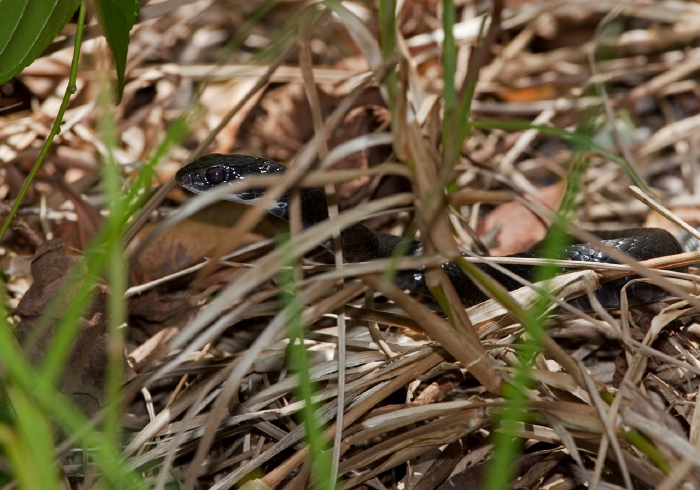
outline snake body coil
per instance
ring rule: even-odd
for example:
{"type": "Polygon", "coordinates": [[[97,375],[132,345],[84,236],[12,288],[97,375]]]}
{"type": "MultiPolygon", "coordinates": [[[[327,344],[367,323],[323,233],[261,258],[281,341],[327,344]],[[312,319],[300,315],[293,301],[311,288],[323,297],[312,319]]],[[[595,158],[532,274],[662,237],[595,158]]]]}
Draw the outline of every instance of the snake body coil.
{"type": "MultiPolygon", "coordinates": [[[[271,160],[248,156],[228,154],[210,154],[198,159],[179,170],[175,178],[181,186],[191,191],[199,193],[220,185],[235,183],[250,175],[260,175],[285,172],[287,168],[271,160]]],[[[348,262],[360,262],[392,257],[400,246],[405,255],[418,255],[423,251],[420,242],[372,230],[357,222],[341,232],[341,244],[344,260],[348,262]]],[[[653,228],[638,228],[600,235],[606,244],[624,252],[638,260],[645,260],[661,256],[681,253],[682,249],[677,240],[667,231],[653,228]]],[[[308,228],[329,218],[324,190],[316,188],[302,188],[301,193],[303,227],[308,228]]],[[[470,306],[489,299],[454,262],[447,262],[441,266],[450,279],[465,305],[470,306]]],[[[555,258],[589,262],[615,263],[608,255],[589,243],[575,244],[558,251],[555,258]]],[[[596,296],[604,308],[619,308],[621,288],[637,276],[629,276],[606,283],[596,291],[596,296]]],[[[640,282],[628,286],[627,291],[630,304],[640,304],[658,300],[666,294],[659,287],[640,282]]],[[[404,289],[423,294],[429,294],[422,269],[398,271],[394,282],[404,289]]],[[[519,282],[487,265],[479,266],[510,291],[522,286],[519,282]]],[[[229,195],[228,199],[247,204],[252,204],[265,193],[265,189],[250,189],[229,195]]],[[[285,194],[267,211],[284,220],[289,220],[289,195],[285,194]]],[[[504,265],[506,269],[527,280],[532,278],[534,267],[522,265],[504,265]]],[[[586,309],[590,308],[587,298],[583,297],[573,301],[576,306],[586,309]]],[[[538,252],[528,252],[511,257],[538,257],[538,252]]],[[[332,251],[332,244],[330,240],[321,245],[332,251]]]]}

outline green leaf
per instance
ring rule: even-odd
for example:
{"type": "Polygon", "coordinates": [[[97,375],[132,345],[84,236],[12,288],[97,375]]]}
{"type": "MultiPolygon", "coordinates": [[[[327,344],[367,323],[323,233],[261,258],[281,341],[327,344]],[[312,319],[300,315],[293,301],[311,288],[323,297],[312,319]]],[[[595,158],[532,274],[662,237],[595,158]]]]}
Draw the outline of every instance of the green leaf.
{"type": "Polygon", "coordinates": [[[14,76],[40,56],[71,18],[80,4],[80,0],[13,0],[0,0],[0,58],[0,83],[4,83],[14,76]]]}
{"type": "Polygon", "coordinates": [[[120,102],[124,87],[124,79],[129,41],[129,32],[133,27],[139,14],[140,0],[96,0],[95,4],[97,8],[99,22],[105,37],[113,55],[117,76],[117,88],[116,105],[120,102]]]}

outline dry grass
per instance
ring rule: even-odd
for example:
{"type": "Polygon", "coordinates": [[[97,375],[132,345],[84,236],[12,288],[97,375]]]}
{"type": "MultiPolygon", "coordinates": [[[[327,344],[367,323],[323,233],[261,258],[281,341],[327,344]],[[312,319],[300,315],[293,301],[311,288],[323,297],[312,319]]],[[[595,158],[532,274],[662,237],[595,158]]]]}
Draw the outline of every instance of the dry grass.
{"type": "MultiPolygon", "coordinates": [[[[631,184],[649,183],[676,218],[697,226],[700,90],[698,86],[700,5],[677,1],[514,1],[493,7],[501,27],[487,25],[480,50],[475,49],[484,11],[469,1],[457,10],[456,82],[458,91],[481,64],[470,118],[498,120],[487,129],[472,128],[455,162],[444,162],[441,6],[431,2],[402,2],[395,57],[382,55],[374,3],[344,2],[332,11],[298,1],[275,4],[248,32],[246,22],[262,4],[195,0],[147,5],[133,34],[124,100],[113,112],[121,134],[116,156],[130,180],[176,118],[187,112],[193,122],[188,136],[157,166],[160,187],[128,230],[133,286],[147,284],[131,291],[128,359],[137,375],[126,387],[124,458],[156,488],[233,488],[313,487],[297,391],[303,379],[289,370],[288,324],[291,312],[280,303],[279,269],[286,267],[284,248],[260,240],[265,207],[215,212],[213,228],[198,228],[197,213],[223,195],[187,196],[172,187],[173,172],[199,154],[213,152],[249,153],[292,162],[290,173],[272,184],[268,199],[299,183],[331,186],[341,180],[355,182],[335,189],[341,204],[352,206],[322,227],[293,234],[292,249],[301,257],[354,221],[365,220],[400,235],[406,228],[425,238],[425,257],[330,267],[326,256],[307,257],[296,273],[318,410],[341,488],[479,488],[492,447],[496,413],[508,403],[500,388],[513,377],[526,333],[517,312],[529,312],[537,297],[528,287],[513,293],[514,308],[494,300],[465,310],[436,268],[430,280],[442,285],[453,314],[448,318],[382,279],[385,271],[396,266],[435,265],[465,249],[481,251],[498,230],[534,243],[539,222],[511,207],[489,217],[496,205],[508,200],[537,211],[547,224],[557,203],[543,197],[542,188],[566,176],[572,160],[586,158],[574,221],[589,229],[674,225],[636,200],[631,184]],[[584,121],[595,127],[589,137],[620,159],[527,128],[523,122],[571,130],[584,121]],[[225,45],[240,33],[242,43],[229,53],[225,45]],[[300,16],[305,7],[317,15],[300,16]]],[[[540,320],[550,330],[533,362],[531,387],[524,391],[526,418],[497,428],[525,439],[514,468],[514,488],[674,488],[681,482],[699,485],[698,333],[694,285],[687,275],[648,273],[633,265],[656,282],[665,280],[681,299],[618,312],[568,312],[556,308],[540,320]]],[[[104,149],[97,129],[95,68],[89,60],[102,54],[101,41],[86,44],[79,86],[50,160],[12,236],[3,245],[9,261],[28,255],[50,234],[82,249],[92,233],[77,202],[100,209],[100,191],[95,172],[104,149]],[[51,178],[67,183],[78,197],[68,202],[51,178]]],[[[69,55],[64,49],[36,62],[21,77],[31,94],[31,109],[0,116],[2,199],[10,199],[39,151],[68,70],[69,55]]],[[[560,298],[595,289],[602,275],[582,270],[546,286],[560,298]]],[[[91,486],[90,467],[66,462],[63,469],[75,487],[91,486]]],[[[28,287],[27,274],[16,268],[6,286],[15,305],[28,287]]]]}

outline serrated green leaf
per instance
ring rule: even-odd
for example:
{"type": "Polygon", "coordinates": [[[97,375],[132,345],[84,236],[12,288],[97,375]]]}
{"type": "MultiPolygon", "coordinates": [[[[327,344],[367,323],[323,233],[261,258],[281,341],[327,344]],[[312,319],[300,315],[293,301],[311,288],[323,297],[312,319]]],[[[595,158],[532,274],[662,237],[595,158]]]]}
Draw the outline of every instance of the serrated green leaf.
{"type": "Polygon", "coordinates": [[[27,0],[0,0],[0,58],[0,83],[7,81],[40,56],[70,19],[80,5],[80,0],[32,0],[31,6],[27,0]]]}
{"type": "Polygon", "coordinates": [[[129,33],[134,25],[139,13],[140,0],[96,0],[95,4],[97,8],[99,22],[103,32],[114,58],[117,77],[117,91],[116,104],[120,102],[124,87],[124,79],[129,41],[129,33]]]}

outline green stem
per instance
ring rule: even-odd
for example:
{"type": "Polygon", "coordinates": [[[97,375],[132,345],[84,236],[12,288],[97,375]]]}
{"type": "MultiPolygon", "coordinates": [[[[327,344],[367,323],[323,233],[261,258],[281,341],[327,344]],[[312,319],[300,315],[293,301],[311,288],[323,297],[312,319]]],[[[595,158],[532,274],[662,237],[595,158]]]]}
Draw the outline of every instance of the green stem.
{"type": "MultiPolygon", "coordinates": [[[[390,59],[395,56],[397,52],[396,43],[396,0],[383,0],[378,3],[379,15],[379,26],[380,44],[383,56],[385,60],[390,59]]],[[[396,98],[399,92],[398,83],[398,75],[396,69],[389,69],[386,74],[383,81],[388,93],[388,104],[392,112],[396,105],[396,98]]]]}
{"type": "Polygon", "coordinates": [[[0,231],[0,240],[3,238],[18,210],[27,192],[43,162],[50,148],[55,137],[60,131],[60,127],[70,98],[77,90],[76,82],[83,29],[86,15],[86,5],[83,0],[80,5],[75,38],[75,44],[68,85],[64,94],[57,116],[47,139],[18,196],[0,231]]]}

